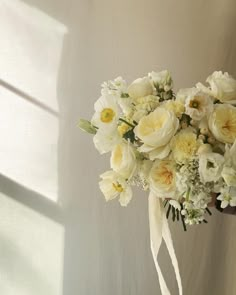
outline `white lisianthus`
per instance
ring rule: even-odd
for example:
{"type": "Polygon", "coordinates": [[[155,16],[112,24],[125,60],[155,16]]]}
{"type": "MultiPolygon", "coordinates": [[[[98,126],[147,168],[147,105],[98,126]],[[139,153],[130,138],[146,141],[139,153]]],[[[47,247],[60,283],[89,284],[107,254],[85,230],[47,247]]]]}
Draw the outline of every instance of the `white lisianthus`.
{"type": "Polygon", "coordinates": [[[232,207],[236,206],[236,188],[234,187],[227,187],[229,186],[221,188],[220,195],[216,198],[221,201],[221,208],[226,208],[229,204],[232,207]]]}
{"type": "Polygon", "coordinates": [[[109,152],[118,144],[122,142],[122,138],[116,128],[114,129],[108,129],[102,128],[100,129],[99,129],[93,139],[94,144],[97,150],[102,154],[109,152]]]}
{"type": "Polygon", "coordinates": [[[132,83],[128,88],[128,93],[131,98],[136,99],[142,97],[148,96],[153,94],[154,90],[150,80],[148,77],[143,77],[145,78],[141,78],[137,79],[134,81],[132,83]]]}
{"type": "Polygon", "coordinates": [[[190,116],[193,120],[200,120],[209,113],[213,110],[213,104],[212,100],[207,94],[196,88],[192,88],[192,90],[187,97],[185,103],[185,109],[186,109],[185,113],[190,116]]]}
{"type": "Polygon", "coordinates": [[[192,159],[195,155],[199,146],[199,143],[197,139],[197,135],[196,134],[192,128],[188,127],[188,128],[182,130],[176,134],[173,138],[171,142],[171,146],[172,152],[173,157],[177,163],[184,163],[192,159]]]}
{"type": "Polygon", "coordinates": [[[219,104],[221,105],[216,105],[214,111],[210,114],[208,122],[210,130],[217,140],[224,143],[232,143],[235,141],[236,137],[236,107],[235,107],[231,105],[223,104],[219,104]]]}
{"type": "Polygon", "coordinates": [[[199,172],[201,180],[203,183],[210,182],[216,182],[221,176],[221,174],[225,160],[223,156],[217,153],[204,153],[199,156],[199,172]]]}
{"type": "Polygon", "coordinates": [[[111,95],[105,95],[107,96],[102,96],[98,99],[94,105],[95,111],[95,113],[92,118],[91,123],[95,126],[99,128],[114,128],[114,127],[117,123],[119,116],[119,108],[115,97],[111,95]]]}
{"type": "Polygon", "coordinates": [[[224,103],[230,103],[235,104],[236,102],[236,80],[232,77],[226,72],[222,74],[222,71],[215,71],[212,75],[208,77],[206,81],[210,84],[211,91],[212,95],[213,96],[219,100],[224,103]]]}
{"type": "Polygon", "coordinates": [[[105,197],[106,201],[109,201],[115,198],[119,197],[119,201],[121,205],[121,206],[125,206],[129,203],[132,198],[132,192],[131,188],[127,183],[123,177],[117,173],[113,171],[108,171],[99,176],[103,179],[99,182],[100,191],[101,190],[105,197]]]}
{"type": "Polygon", "coordinates": [[[171,139],[177,131],[179,125],[179,121],[176,117],[172,111],[169,111],[162,107],[158,107],[155,111],[144,117],[140,120],[138,125],[135,127],[134,132],[137,137],[143,142],[143,145],[139,148],[139,152],[152,153],[150,159],[154,159],[159,157],[163,158],[169,155],[170,149],[168,145],[171,139]]]}
{"type": "Polygon", "coordinates": [[[173,86],[173,82],[170,74],[169,71],[165,70],[164,70],[160,72],[154,72],[149,73],[149,76],[153,82],[154,86],[159,88],[160,89],[164,89],[165,91],[169,91],[172,87],[173,86]]]}
{"type": "Polygon", "coordinates": [[[136,160],[135,151],[131,144],[129,143],[123,142],[117,145],[116,145],[112,152],[110,162],[111,168],[115,171],[121,175],[126,179],[130,179],[133,175],[136,169],[137,163],[136,165],[136,160]]]}
{"type": "Polygon", "coordinates": [[[176,174],[175,165],[173,161],[169,160],[156,160],[154,163],[150,172],[149,180],[150,184],[150,190],[158,197],[175,198],[176,194],[176,174]]]}

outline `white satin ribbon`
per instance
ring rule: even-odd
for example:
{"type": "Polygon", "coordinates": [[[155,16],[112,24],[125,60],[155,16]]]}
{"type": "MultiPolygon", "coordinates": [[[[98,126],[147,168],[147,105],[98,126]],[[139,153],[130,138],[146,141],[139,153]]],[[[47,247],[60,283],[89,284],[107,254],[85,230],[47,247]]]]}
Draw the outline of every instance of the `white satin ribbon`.
{"type": "Polygon", "coordinates": [[[157,258],[163,238],[165,242],[172,262],[175,273],[179,291],[179,294],[182,295],[183,294],[182,290],[182,286],[181,279],[179,271],[178,263],[173,245],[172,239],[162,202],[162,200],[154,195],[155,194],[150,193],[149,198],[149,215],[150,235],[151,249],[156,269],[158,274],[161,292],[162,292],[162,295],[171,295],[171,294],[167,286],[161,271],[157,258]]]}

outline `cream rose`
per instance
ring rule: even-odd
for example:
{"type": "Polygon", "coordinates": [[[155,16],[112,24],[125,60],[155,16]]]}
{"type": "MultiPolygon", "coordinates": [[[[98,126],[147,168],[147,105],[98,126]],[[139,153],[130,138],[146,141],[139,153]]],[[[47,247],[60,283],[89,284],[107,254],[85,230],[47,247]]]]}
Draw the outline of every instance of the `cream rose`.
{"type": "Polygon", "coordinates": [[[176,174],[174,162],[169,160],[156,160],[154,163],[150,172],[149,180],[150,184],[150,190],[158,197],[162,197],[173,198],[175,197],[176,189],[176,174]]]}
{"type": "Polygon", "coordinates": [[[231,103],[236,103],[236,80],[232,77],[226,72],[222,74],[222,71],[215,71],[212,75],[208,77],[206,81],[210,84],[211,91],[212,95],[218,99],[222,102],[231,103]]]}
{"type": "Polygon", "coordinates": [[[210,130],[217,140],[218,140],[225,143],[233,143],[236,138],[236,107],[229,105],[223,104],[219,104],[221,105],[216,105],[214,111],[210,114],[208,122],[210,130]]]}
{"type": "Polygon", "coordinates": [[[141,78],[137,79],[134,81],[132,83],[128,88],[128,93],[131,98],[136,99],[142,97],[143,97],[154,94],[153,93],[153,87],[149,78],[147,77],[143,77],[145,78],[141,78]]]}
{"type": "Polygon", "coordinates": [[[143,144],[139,149],[140,152],[144,152],[149,153],[151,160],[158,158],[162,158],[166,157],[169,153],[170,149],[168,146],[168,144],[176,132],[179,125],[179,121],[176,117],[173,112],[159,106],[155,111],[144,117],[140,120],[138,125],[135,127],[134,131],[136,135],[143,143],[143,144]]]}
{"type": "Polygon", "coordinates": [[[126,179],[128,179],[133,176],[134,173],[136,168],[136,158],[134,150],[130,143],[127,143],[123,142],[117,145],[116,145],[112,152],[110,162],[111,168],[115,171],[121,175],[126,179]]]}

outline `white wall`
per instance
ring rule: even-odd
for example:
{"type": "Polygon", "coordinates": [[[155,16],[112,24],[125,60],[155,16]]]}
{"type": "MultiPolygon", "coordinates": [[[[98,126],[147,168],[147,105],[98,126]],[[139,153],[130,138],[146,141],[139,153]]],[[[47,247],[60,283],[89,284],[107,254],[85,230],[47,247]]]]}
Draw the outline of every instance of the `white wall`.
{"type": "MultiPolygon", "coordinates": [[[[57,94],[60,116],[60,132],[58,146],[58,197],[64,213],[65,234],[63,295],[149,295],[160,294],[156,273],[150,253],[147,208],[147,195],[138,190],[128,209],[121,208],[117,202],[105,203],[97,185],[99,174],[108,168],[108,159],[100,157],[93,146],[92,139],[80,132],[76,126],[80,117],[91,118],[94,100],[99,96],[101,82],[121,75],[129,81],[150,71],[168,68],[172,73],[177,87],[189,87],[197,81],[203,81],[214,69],[221,69],[230,72],[236,76],[236,43],[235,38],[236,16],[236,4],[234,0],[207,0],[193,1],[183,0],[177,1],[165,0],[122,0],[118,1],[98,0],[24,0],[66,26],[69,34],[65,35],[57,83],[57,94]]],[[[197,295],[232,295],[236,293],[236,286],[234,278],[236,267],[234,262],[236,242],[234,233],[236,228],[236,218],[224,216],[214,210],[214,216],[210,220],[210,224],[191,229],[185,234],[180,225],[171,226],[184,287],[185,294],[197,295]]],[[[161,253],[161,262],[173,294],[177,294],[177,288],[172,270],[164,248],[161,253]]]]}

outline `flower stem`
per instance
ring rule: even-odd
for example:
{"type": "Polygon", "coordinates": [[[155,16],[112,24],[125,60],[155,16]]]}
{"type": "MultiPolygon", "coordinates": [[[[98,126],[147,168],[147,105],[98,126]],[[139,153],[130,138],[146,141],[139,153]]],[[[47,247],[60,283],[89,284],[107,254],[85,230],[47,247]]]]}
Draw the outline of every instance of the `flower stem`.
{"type": "Polygon", "coordinates": [[[129,126],[133,128],[136,126],[128,122],[122,118],[119,118],[119,120],[125,123],[129,126]]]}

